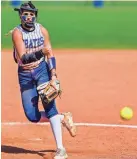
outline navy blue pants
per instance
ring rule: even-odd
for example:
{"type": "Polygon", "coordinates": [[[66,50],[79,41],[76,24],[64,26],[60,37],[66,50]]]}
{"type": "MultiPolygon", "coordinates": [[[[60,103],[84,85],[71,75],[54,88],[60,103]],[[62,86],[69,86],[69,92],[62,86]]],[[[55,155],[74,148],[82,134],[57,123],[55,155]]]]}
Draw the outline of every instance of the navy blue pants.
{"type": "MultiPolygon", "coordinates": [[[[42,61],[37,68],[33,69],[30,71],[26,71],[24,70],[20,67],[18,67],[18,75],[20,87],[21,94],[23,107],[24,109],[25,114],[29,121],[33,122],[37,122],[40,120],[41,116],[41,114],[38,108],[38,104],[39,96],[37,90],[37,86],[46,82],[50,80],[50,73],[48,69],[48,65],[47,65],[46,61],[42,61]]],[[[47,105],[43,105],[45,112],[46,117],[49,118],[50,118],[55,115],[58,114],[57,108],[56,107],[55,100],[54,100],[47,105]]]]}

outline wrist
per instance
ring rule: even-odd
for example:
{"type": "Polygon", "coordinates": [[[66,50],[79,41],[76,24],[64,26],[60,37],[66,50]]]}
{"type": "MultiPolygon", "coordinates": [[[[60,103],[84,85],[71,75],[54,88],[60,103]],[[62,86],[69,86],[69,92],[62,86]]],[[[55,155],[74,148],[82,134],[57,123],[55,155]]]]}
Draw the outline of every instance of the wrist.
{"type": "Polygon", "coordinates": [[[56,61],[55,57],[50,57],[47,61],[47,62],[50,72],[52,69],[56,69],[56,61]]]}
{"type": "Polygon", "coordinates": [[[51,77],[55,76],[57,79],[57,75],[56,72],[51,72],[51,77]]]}

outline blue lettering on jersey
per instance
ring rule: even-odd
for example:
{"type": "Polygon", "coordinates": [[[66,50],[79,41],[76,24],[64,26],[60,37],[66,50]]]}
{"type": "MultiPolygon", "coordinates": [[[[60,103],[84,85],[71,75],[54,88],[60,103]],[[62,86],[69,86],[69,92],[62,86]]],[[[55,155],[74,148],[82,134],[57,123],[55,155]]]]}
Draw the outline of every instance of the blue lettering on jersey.
{"type": "Polygon", "coordinates": [[[29,48],[33,48],[33,41],[34,40],[30,39],[29,44],[29,48]]]}
{"type": "Polygon", "coordinates": [[[37,39],[33,39],[34,46],[36,47],[37,45],[37,39]]]}
{"type": "Polygon", "coordinates": [[[38,38],[32,39],[24,39],[25,47],[28,48],[35,48],[40,46],[44,44],[44,38],[42,37],[38,38]]]}
{"type": "Polygon", "coordinates": [[[43,45],[44,43],[44,38],[42,37],[40,37],[40,40],[43,45]]]}

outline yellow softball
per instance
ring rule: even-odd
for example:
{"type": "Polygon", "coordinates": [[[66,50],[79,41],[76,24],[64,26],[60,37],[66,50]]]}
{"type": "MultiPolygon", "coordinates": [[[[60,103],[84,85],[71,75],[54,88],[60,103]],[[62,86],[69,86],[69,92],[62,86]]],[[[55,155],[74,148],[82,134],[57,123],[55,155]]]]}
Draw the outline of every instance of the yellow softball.
{"type": "Polygon", "coordinates": [[[133,110],[129,107],[125,107],[123,108],[122,108],[120,112],[120,116],[124,119],[129,120],[133,117],[133,110]]]}

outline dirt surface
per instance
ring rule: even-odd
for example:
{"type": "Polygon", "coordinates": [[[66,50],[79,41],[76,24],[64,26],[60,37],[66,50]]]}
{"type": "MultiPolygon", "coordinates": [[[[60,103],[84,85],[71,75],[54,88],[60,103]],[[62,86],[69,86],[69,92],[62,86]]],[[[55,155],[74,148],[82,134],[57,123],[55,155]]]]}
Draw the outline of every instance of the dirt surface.
{"type": "MultiPolygon", "coordinates": [[[[57,100],[57,105],[60,112],[72,111],[75,122],[80,123],[112,124],[127,125],[137,125],[137,50],[66,50],[54,50],[54,53],[57,59],[57,71],[63,90],[62,98],[57,100]],[[125,121],[121,119],[119,114],[120,109],[125,106],[130,106],[134,112],[133,118],[129,121],[125,121]]],[[[12,51],[8,50],[2,50],[2,127],[2,145],[1,149],[2,153],[2,159],[23,159],[51,159],[56,148],[53,136],[50,127],[45,125],[29,124],[24,114],[22,106],[17,74],[17,65],[13,62],[12,51]],[[11,122],[20,122],[19,125],[11,125],[11,122]],[[23,123],[27,123],[24,126],[23,123]]],[[[63,133],[64,144],[67,150],[70,159],[137,159],[137,129],[130,128],[110,127],[104,127],[98,126],[77,126],[77,136],[72,139],[64,128],[63,133]]],[[[40,109],[42,109],[40,102],[39,104],[40,109]]]]}

